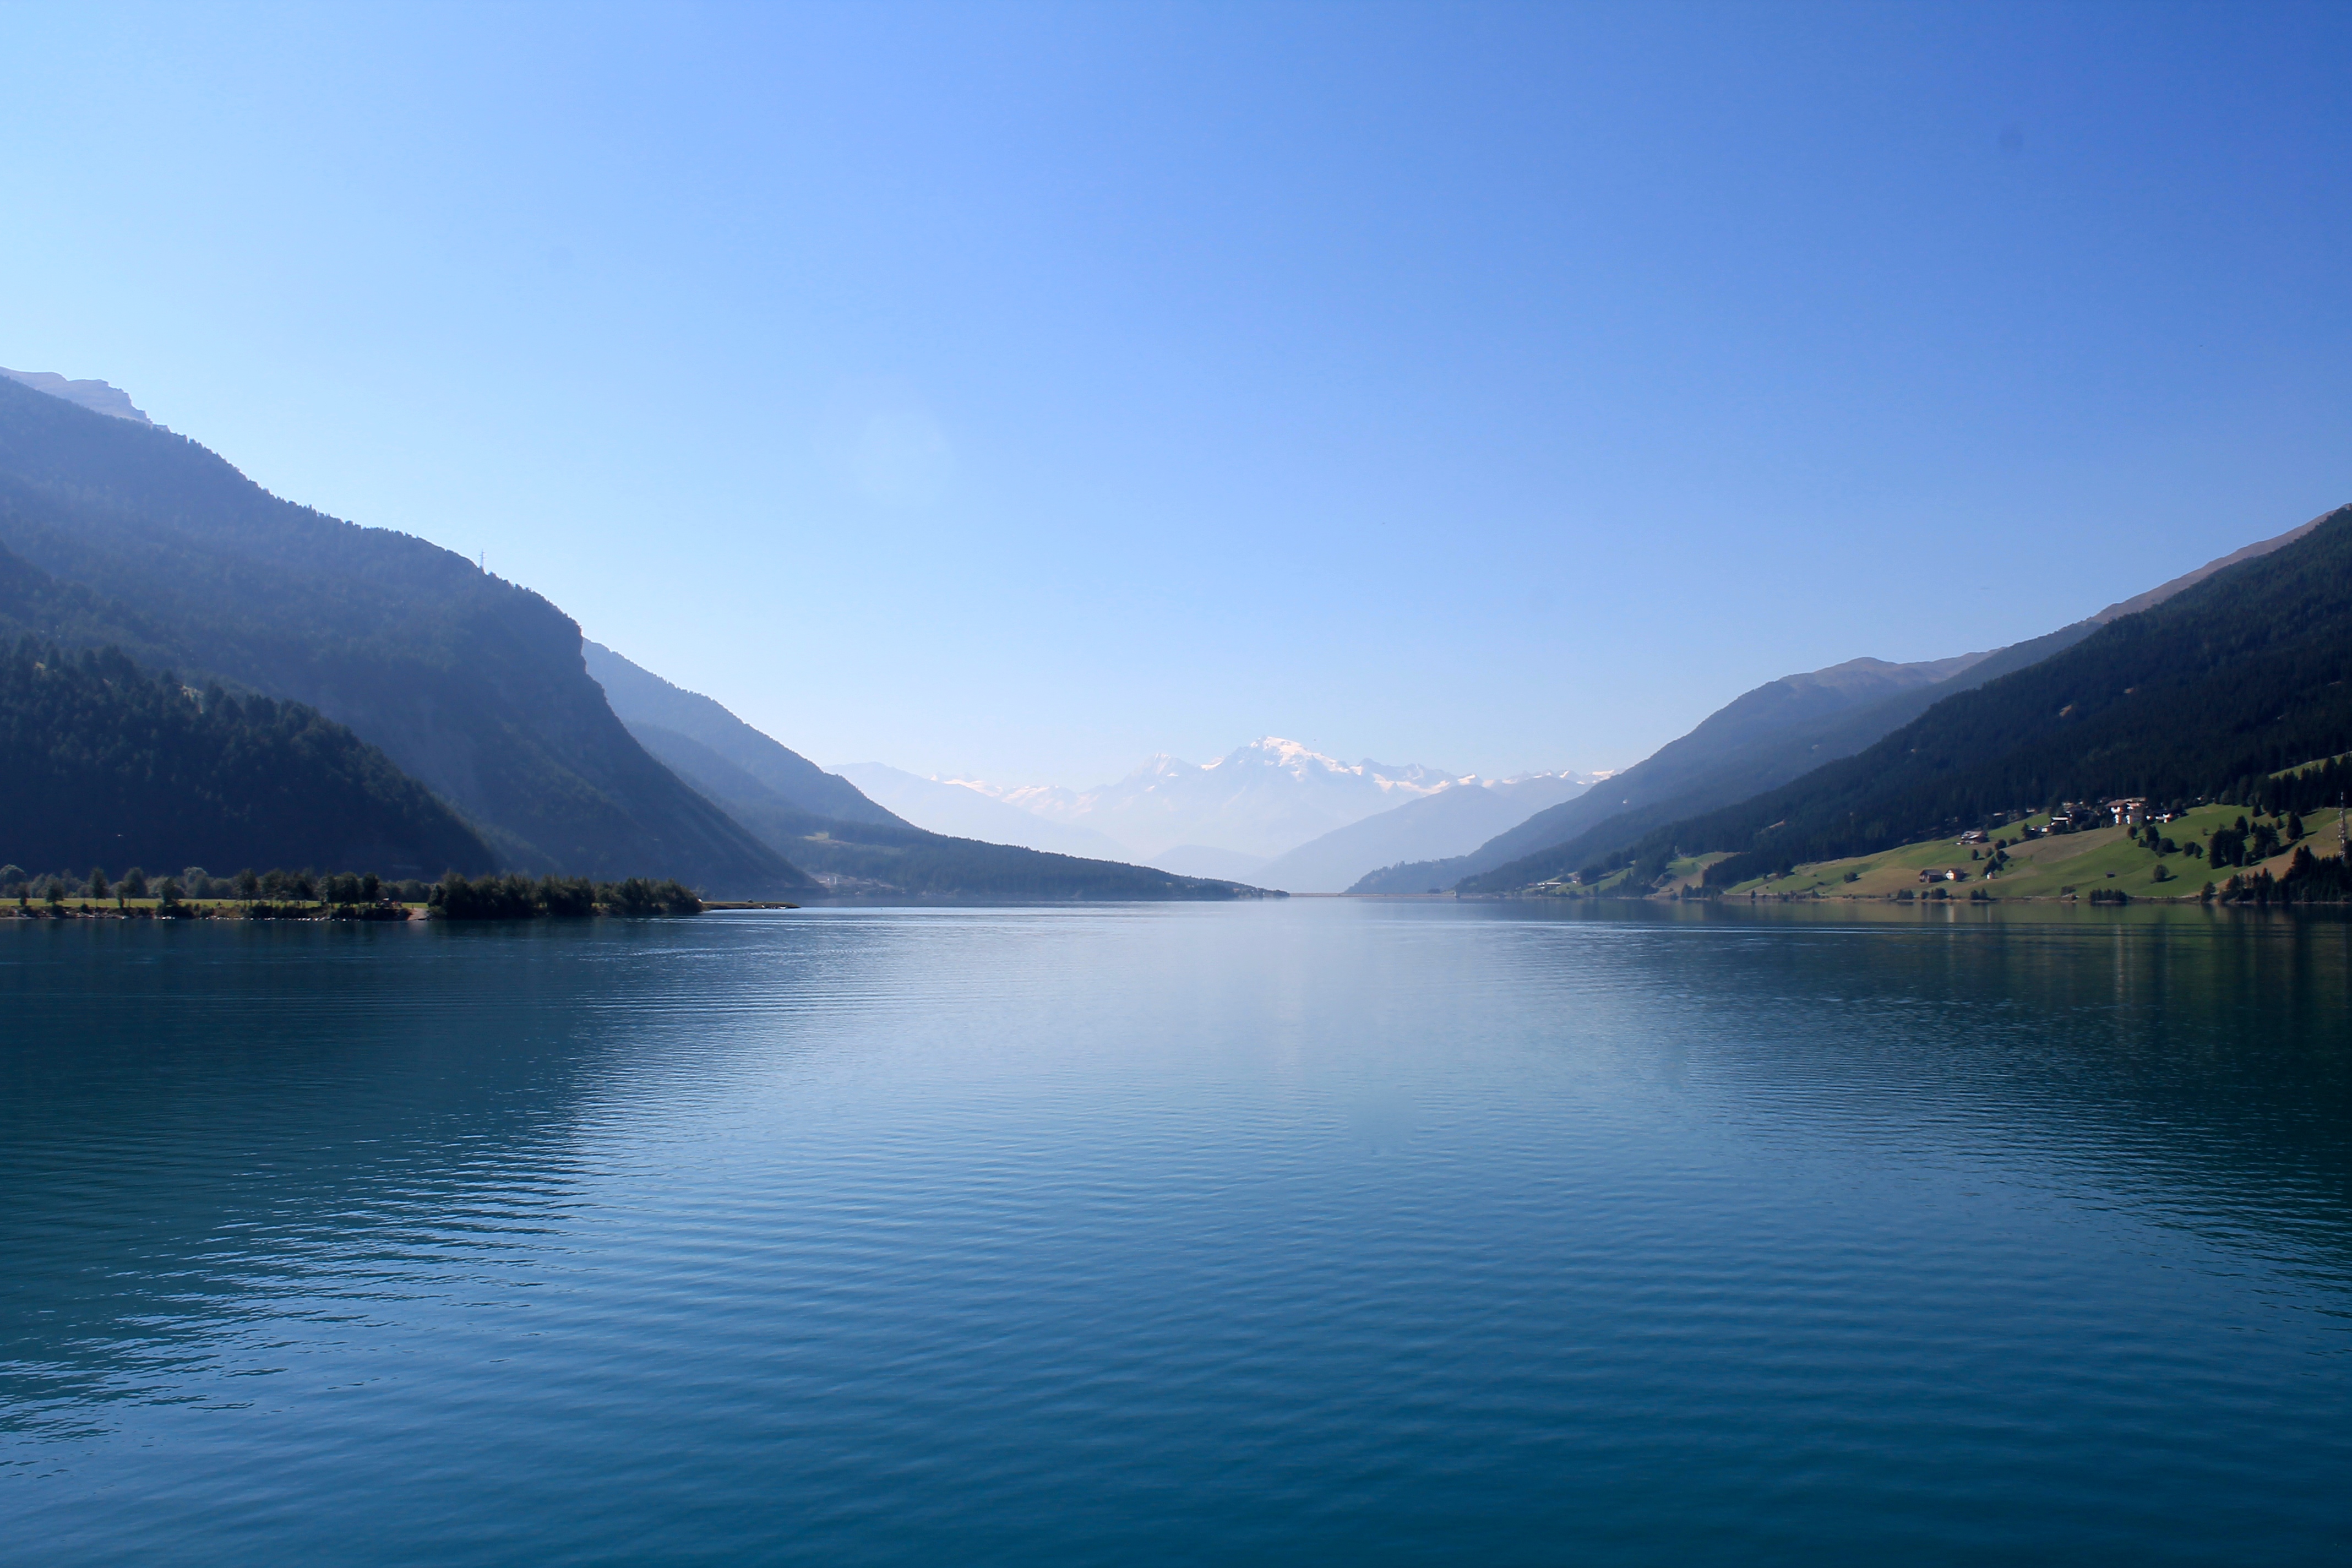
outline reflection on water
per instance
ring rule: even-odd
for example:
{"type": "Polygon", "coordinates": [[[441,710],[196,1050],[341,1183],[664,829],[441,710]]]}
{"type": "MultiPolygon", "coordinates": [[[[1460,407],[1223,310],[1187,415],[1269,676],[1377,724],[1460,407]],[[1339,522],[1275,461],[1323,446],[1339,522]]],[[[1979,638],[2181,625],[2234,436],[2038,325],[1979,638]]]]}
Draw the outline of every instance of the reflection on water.
{"type": "Polygon", "coordinates": [[[2347,1352],[2352,1350],[2352,924],[2203,910],[1575,908],[1300,902],[1257,908],[842,911],[502,931],[29,925],[0,930],[0,1560],[31,1562],[1559,1560],[1634,1562],[2335,1561],[2352,1542],[2347,1352]]]}

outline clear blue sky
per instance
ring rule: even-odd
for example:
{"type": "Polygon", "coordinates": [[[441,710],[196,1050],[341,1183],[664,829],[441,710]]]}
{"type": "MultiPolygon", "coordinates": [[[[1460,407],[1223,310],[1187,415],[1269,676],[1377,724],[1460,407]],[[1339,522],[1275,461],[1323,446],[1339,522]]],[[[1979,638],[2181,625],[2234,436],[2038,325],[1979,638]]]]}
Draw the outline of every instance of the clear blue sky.
{"type": "Polygon", "coordinates": [[[2034,636],[2352,495],[2352,6],[1217,6],[112,8],[80,5],[0,9],[0,364],[106,378],[275,490],[357,521],[418,532],[547,594],[600,638],[820,758],[1087,784],[1161,749],[1202,760],[1269,731],[1339,753],[1484,771],[1626,764],[1759,680],[1859,655],[1925,658],[2034,636]]]}

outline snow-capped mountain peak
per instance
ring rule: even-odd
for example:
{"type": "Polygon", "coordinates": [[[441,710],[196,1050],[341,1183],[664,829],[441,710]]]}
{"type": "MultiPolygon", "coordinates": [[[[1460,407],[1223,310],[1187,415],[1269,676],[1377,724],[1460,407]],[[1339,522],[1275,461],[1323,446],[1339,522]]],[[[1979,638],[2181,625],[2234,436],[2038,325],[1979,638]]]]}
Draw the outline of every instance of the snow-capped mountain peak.
{"type": "Polygon", "coordinates": [[[1106,833],[1149,858],[1178,845],[1214,846],[1255,855],[1272,855],[1354,820],[1460,782],[1456,775],[1418,764],[1399,767],[1367,760],[1350,764],[1280,736],[1264,736],[1206,763],[1196,764],[1168,753],[1153,755],[1119,781],[1084,791],[1045,784],[1003,788],[971,780],[951,781],[1040,816],[1106,833]]]}
{"type": "Polygon", "coordinates": [[[1395,765],[1367,759],[1349,763],[1280,736],[1264,736],[1200,765],[1169,753],[1153,754],[1118,781],[1083,790],[1047,784],[1004,786],[972,778],[944,778],[930,782],[968,791],[1050,822],[1115,840],[1137,858],[1154,859],[1177,847],[1269,858],[1362,819],[1440,794],[1465,790],[1490,792],[1553,778],[1580,786],[1601,775],[1529,774],[1501,781],[1417,764],[1395,765]]]}

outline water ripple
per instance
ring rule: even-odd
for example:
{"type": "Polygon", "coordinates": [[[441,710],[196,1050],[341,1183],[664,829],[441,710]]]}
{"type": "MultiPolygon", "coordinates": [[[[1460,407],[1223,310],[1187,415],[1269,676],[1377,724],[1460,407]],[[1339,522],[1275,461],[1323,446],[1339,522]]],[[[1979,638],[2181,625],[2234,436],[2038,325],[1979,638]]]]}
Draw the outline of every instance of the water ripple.
{"type": "Polygon", "coordinates": [[[28,1563],[1582,1561],[1603,1563],[2323,1562],[2352,1548],[2352,1043],[2344,1028],[2352,927],[2326,921],[1549,910],[1304,901],[1248,909],[857,910],[520,930],[0,929],[0,1561],[28,1563]]]}

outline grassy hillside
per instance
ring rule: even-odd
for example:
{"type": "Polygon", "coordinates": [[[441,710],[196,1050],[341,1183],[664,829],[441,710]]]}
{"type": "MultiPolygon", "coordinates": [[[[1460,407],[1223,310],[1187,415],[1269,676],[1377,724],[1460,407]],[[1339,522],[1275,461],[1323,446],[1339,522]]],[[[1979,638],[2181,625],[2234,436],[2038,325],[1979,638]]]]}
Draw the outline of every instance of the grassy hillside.
{"type": "Polygon", "coordinates": [[[1924,715],[1861,752],[1732,807],[1665,824],[1633,843],[1580,864],[1575,844],[1462,884],[1465,892],[1498,891],[1566,876],[1575,869],[1631,865],[1659,874],[1677,856],[1724,852],[1706,875],[1712,886],[1733,887],[1790,866],[1858,858],[2062,800],[2142,795],[2164,802],[2249,798],[2275,769],[2352,746],[2352,508],[2331,513],[2294,544],[2221,572],[2152,609],[2120,618],[2051,658],[1936,703],[1924,715]]]}
{"type": "Polygon", "coordinates": [[[2305,821],[2303,838],[2289,840],[2287,824],[2234,805],[2217,804],[2193,808],[2173,823],[2158,825],[2153,846],[2129,827],[2116,826],[2031,839],[2023,830],[2046,825],[2044,813],[1989,835],[2000,847],[1963,845],[1943,837],[1864,856],[1817,862],[1724,886],[1722,896],[1773,895],[1881,897],[1940,890],[1951,898],[1980,893],[2003,899],[2086,897],[2095,891],[2124,891],[2133,898],[2198,898],[2206,883],[2223,884],[2231,875],[2285,877],[2298,844],[2329,857],[2339,852],[2334,813],[2305,821]],[[2228,833],[2240,821],[2273,829],[2281,842],[2276,853],[2240,864],[2216,864],[2211,850],[2215,832],[2228,833]],[[1958,881],[1923,883],[1921,872],[1958,872],[1958,881]]]}
{"type": "Polygon", "coordinates": [[[18,626],[73,647],[113,643],[150,668],[171,667],[313,707],[352,731],[470,815],[508,863],[600,876],[674,875],[717,890],[755,892],[804,886],[790,866],[646,755],[624,729],[583,667],[578,627],[550,603],[420,539],[341,521],[270,496],[214,454],[176,434],[99,415],[0,378],[0,546],[62,587],[20,595],[18,626]]]}
{"type": "MultiPolygon", "coordinates": [[[[2334,807],[2305,816],[2283,807],[2274,815],[2234,805],[2213,804],[2190,809],[2172,821],[2137,827],[2119,824],[2049,835],[2050,815],[2037,814],[1989,830],[1986,843],[1974,845],[1942,836],[1864,855],[1801,864],[1722,886],[1709,886],[1706,872],[1729,858],[1721,852],[1675,858],[1654,885],[1626,866],[1581,880],[1545,883],[1529,890],[1560,898],[1691,897],[1837,900],[2080,900],[2122,892],[2133,900],[2197,900],[2263,877],[2284,882],[2294,874],[2298,853],[2317,858],[2324,866],[2344,855],[2343,826],[2334,807]]],[[[2323,889],[2317,896],[2338,900],[2341,893],[2323,889]]]]}
{"type": "Polygon", "coordinates": [[[117,649],[63,655],[26,639],[0,657],[0,858],[33,868],[305,864],[410,877],[488,870],[494,856],[478,836],[379,751],[310,709],[258,696],[238,700],[217,688],[194,695],[171,676],[150,678],[117,649]]]}

